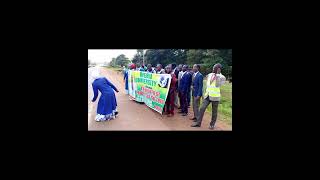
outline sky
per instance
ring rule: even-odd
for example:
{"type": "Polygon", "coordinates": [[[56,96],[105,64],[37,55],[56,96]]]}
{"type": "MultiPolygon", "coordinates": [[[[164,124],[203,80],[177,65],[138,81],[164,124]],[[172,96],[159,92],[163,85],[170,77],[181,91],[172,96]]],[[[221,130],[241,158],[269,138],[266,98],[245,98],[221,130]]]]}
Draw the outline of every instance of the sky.
{"type": "Polygon", "coordinates": [[[137,52],[137,49],[111,49],[103,50],[105,49],[97,50],[99,49],[92,50],[88,49],[88,59],[92,62],[100,63],[109,62],[113,59],[111,58],[116,58],[118,55],[123,54],[128,58],[131,60],[137,52]]]}

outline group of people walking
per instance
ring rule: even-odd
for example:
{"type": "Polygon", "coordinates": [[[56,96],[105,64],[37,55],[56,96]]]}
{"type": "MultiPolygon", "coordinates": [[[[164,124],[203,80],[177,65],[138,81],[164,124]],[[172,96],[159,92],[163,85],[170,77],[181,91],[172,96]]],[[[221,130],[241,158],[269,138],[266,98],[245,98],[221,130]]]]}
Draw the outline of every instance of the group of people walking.
{"type": "MultiPolygon", "coordinates": [[[[188,66],[181,64],[177,66],[174,64],[169,64],[163,69],[161,64],[158,64],[154,69],[150,63],[146,66],[142,65],[129,64],[128,69],[132,70],[141,71],[145,71],[150,73],[161,74],[169,74],[172,76],[170,86],[163,113],[169,117],[174,116],[174,108],[176,104],[180,110],[179,113],[183,116],[188,116],[188,108],[190,108],[190,102],[192,96],[193,108],[193,117],[189,119],[194,121],[191,127],[201,127],[201,125],[204,113],[207,107],[211,102],[212,106],[212,115],[210,124],[209,128],[212,129],[214,128],[217,117],[218,105],[221,97],[220,88],[225,82],[226,78],[221,74],[222,64],[216,64],[213,66],[212,73],[208,74],[207,82],[204,97],[203,94],[203,80],[204,78],[200,71],[200,64],[194,64],[191,70],[188,66]],[[200,101],[201,97],[203,100],[200,108],[200,101]]],[[[126,93],[128,94],[128,72],[126,68],[124,68],[124,76],[126,93]]]]}

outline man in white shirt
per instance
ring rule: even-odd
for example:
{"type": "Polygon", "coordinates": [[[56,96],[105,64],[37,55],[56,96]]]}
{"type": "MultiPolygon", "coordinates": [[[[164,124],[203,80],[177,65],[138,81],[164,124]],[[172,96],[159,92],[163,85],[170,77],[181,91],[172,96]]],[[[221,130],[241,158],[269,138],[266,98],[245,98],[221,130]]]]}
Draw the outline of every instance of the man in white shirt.
{"type": "Polygon", "coordinates": [[[182,72],[182,66],[184,65],[180,64],[179,64],[177,68],[178,74],[177,72],[177,76],[176,78],[178,79],[177,84],[176,93],[175,98],[176,96],[175,101],[175,105],[179,108],[177,109],[181,109],[179,99],[179,95],[178,90],[179,82],[181,78],[182,72]]]}
{"type": "Polygon", "coordinates": [[[161,64],[157,64],[156,69],[156,74],[165,74],[165,70],[163,69],[161,64]]]}

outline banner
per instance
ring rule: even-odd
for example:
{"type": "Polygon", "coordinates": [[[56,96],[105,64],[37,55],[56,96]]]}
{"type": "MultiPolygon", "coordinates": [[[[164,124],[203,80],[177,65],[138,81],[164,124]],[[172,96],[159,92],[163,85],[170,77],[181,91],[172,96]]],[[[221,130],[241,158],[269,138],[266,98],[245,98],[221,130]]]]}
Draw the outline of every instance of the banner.
{"type": "Polygon", "coordinates": [[[156,74],[140,71],[135,71],[129,70],[128,74],[128,78],[129,94],[132,98],[138,102],[143,102],[149,107],[162,114],[162,113],[166,100],[169,91],[171,80],[171,75],[169,74],[156,74]]]}

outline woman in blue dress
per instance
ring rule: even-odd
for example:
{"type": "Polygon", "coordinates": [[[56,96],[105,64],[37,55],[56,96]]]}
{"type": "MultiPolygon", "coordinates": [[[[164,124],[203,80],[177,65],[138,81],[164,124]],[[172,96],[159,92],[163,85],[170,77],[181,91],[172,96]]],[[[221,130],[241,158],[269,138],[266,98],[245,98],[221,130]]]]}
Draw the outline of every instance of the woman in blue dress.
{"type": "Polygon", "coordinates": [[[92,84],[94,95],[92,102],[95,102],[98,96],[98,91],[100,91],[101,95],[98,104],[97,111],[97,115],[95,119],[97,121],[104,121],[114,119],[118,113],[116,109],[117,105],[117,103],[114,91],[119,92],[118,90],[107,78],[100,76],[100,72],[97,70],[92,73],[92,76],[94,80],[92,84]]]}
{"type": "Polygon", "coordinates": [[[128,94],[128,69],[125,69],[124,75],[125,87],[125,93],[128,94]]]}

